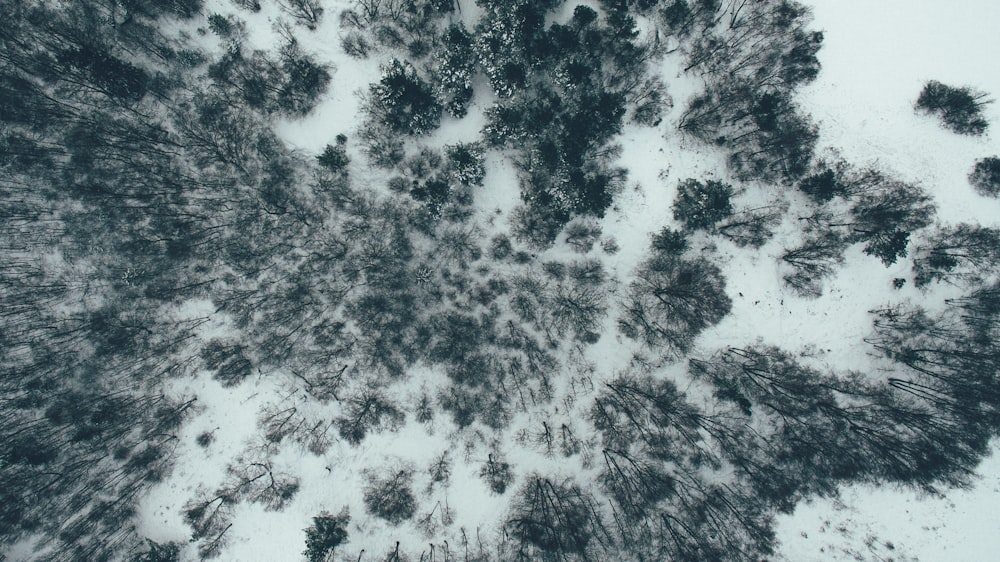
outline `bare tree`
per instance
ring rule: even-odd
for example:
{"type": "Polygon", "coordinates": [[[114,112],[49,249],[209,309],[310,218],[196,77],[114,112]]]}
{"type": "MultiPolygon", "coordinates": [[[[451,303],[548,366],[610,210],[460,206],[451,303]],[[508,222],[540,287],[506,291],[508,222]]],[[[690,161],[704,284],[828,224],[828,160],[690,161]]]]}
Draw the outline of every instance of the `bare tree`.
{"type": "Polygon", "coordinates": [[[786,284],[797,292],[805,296],[819,296],[822,291],[822,280],[835,272],[835,267],[842,263],[844,259],[843,254],[848,244],[844,238],[837,233],[828,231],[819,235],[806,238],[801,245],[795,248],[785,250],[780,259],[793,268],[792,273],[784,275],[783,279],[786,284]]]}
{"type": "Polygon", "coordinates": [[[664,349],[668,353],[681,353],[690,348],[695,337],[703,330],[719,322],[730,310],[731,302],[725,291],[725,282],[719,269],[704,259],[688,259],[661,255],[654,257],[641,265],[629,289],[624,306],[623,316],[619,320],[619,326],[623,333],[629,337],[640,340],[653,349],[664,349]]]}
{"type": "Polygon", "coordinates": [[[517,494],[505,525],[506,531],[514,541],[514,555],[516,560],[569,560],[575,558],[587,558],[589,553],[595,553],[610,545],[610,537],[605,528],[592,496],[570,481],[558,483],[534,473],[517,494]]]}
{"type": "Polygon", "coordinates": [[[991,228],[967,224],[937,230],[926,242],[919,245],[914,252],[913,265],[916,287],[923,287],[935,281],[942,281],[958,284],[973,284],[1000,268],[1000,230],[991,228]]]}
{"type": "Polygon", "coordinates": [[[395,428],[404,420],[405,414],[389,401],[381,390],[370,388],[366,388],[346,399],[347,406],[344,415],[338,418],[336,422],[340,436],[353,445],[359,444],[370,431],[387,428],[395,428]]]}
{"type": "Polygon", "coordinates": [[[279,7],[288,14],[311,30],[315,30],[319,23],[324,11],[318,0],[278,0],[279,7]]]}
{"type": "Polygon", "coordinates": [[[764,245],[773,235],[773,230],[783,218],[788,208],[787,204],[779,203],[761,207],[741,210],[719,223],[715,229],[720,235],[730,240],[738,246],[756,248],[764,245]]]}

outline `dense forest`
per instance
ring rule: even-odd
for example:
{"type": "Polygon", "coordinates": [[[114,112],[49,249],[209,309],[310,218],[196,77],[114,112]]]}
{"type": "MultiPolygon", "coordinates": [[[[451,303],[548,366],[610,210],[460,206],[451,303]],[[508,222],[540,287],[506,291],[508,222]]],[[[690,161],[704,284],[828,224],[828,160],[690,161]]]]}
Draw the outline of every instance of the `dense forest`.
{"type": "MultiPolygon", "coordinates": [[[[1000,228],[936,222],[933,195],[867,162],[849,162],[817,149],[818,127],[796,104],[795,91],[818,77],[823,33],[812,27],[809,9],[791,0],[474,0],[73,0],[0,0],[0,285],[0,558],[63,561],[224,559],[248,513],[311,510],[298,527],[305,538],[287,560],[649,560],[763,560],[776,553],[773,519],[806,498],[835,496],[846,483],[893,484],[934,492],[967,485],[1000,425],[1000,228]],[[897,299],[871,311],[869,333],[859,334],[872,368],[862,371],[823,365],[804,352],[749,338],[710,348],[699,339],[731,314],[737,290],[727,282],[721,249],[752,254],[778,269],[789,299],[818,299],[853,251],[886,266],[909,265],[890,290],[914,289],[921,299],[897,299]],[[717,176],[670,179],[671,200],[657,201],[662,218],[641,248],[622,248],[604,219],[633,185],[619,142],[629,128],[650,129],[726,158],[717,176]],[[164,541],[142,514],[144,497],[179,473],[198,479],[194,458],[229,450],[216,479],[196,480],[175,503],[187,535],[164,541]],[[332,130],[322,152],[301,151],[278,132],[286,122],[309,123],[331,92],[356,90],[361,111],[354,130],[332,130]],[[231,396],[246,386],[258,389],[250,440],[233,443],[193,425],[207,409],[196,387],[231,396]],[[401,453],[390,463],[372,455],[372,440],[403,432],[418,450],[421,435],[443,435],[452,445],[427,463],[401,453]],[[496,187],[489,165],[501,159],[515,171],[519,201],[503,219],[479,202],[496,187]],[[349,473],[358,493],[306,480],[304,458],[349,473]],[[674,99],[665,60],[702,86],[691,98],[674,99]],[[470,493],[496,507],[481,521],[449,505],[470,493]],[[380,68],[370,85],[340,79],[349,63],[380,68]],[[471,141],[437,141],[442,126],[473,123],[471,141]],[[634,268],[620,270],[617,255],[641,254],[634,268]],[[265,13],[273,28],[254,29],[265,13]]],[[[914,108],[960,136],[985,134],[984,93],[931,80],[914,97],[914,108]]],[[[1000,158],[971,154],[968,188],[989,199],[1000,195],[1000,158]]]]}

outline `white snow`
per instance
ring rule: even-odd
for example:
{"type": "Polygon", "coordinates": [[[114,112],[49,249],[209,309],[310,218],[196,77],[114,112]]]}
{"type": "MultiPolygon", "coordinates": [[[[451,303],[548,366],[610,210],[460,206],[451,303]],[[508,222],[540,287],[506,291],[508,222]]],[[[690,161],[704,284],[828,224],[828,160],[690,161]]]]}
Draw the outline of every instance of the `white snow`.
{"type": "Polygon", "coordinates": [[[993,102],[984,108],[991,127],[982,138],[957,135],[941,127],[935,117],[916,114],[912,108],[925,81],[934,79],[953,86],[971,86],[997,100],[1000,95],[1000,73],[995,71],[995,56],[1000,50],[1000,36],[991,23],[1000,19],[1000,3],[984,0],[966,0],[960,3],[943,0],[884,0],[876,3],[862,0],[810,0],[815,16],[814,27],[824,31],[824,45],[818,54],[823,68],[817,80],[803,89],[798,98],[804,109],[820,123],[822,144],[837,148],[848,161],[865,163],[875,161],[904,180],[916,182],[937,195],[940,219],[945,222],[971,221],[996,225],[1000,219],[1000,201],[978,197],[966,179],[976,159],[1000,153],[1000,106],[993,102]]]}
{"type": "MultiPolygon", "coordinates": [[[[904,180],[919,184],[935,196],[941,223],[973,222],[988,225],[1000,225],[1000,202],[977,196],[966,179],[976,159],[1000,153],[1000,108],[994,102],[984,109],[991,128],[982,138],[957,135],[942,128],[934,117],[914,113],[913,105],[925,81],[934,79],[953,86],[972,86],[996,99],[1000,92],[1000,73],[995,72],[995,54],[1000,52],[1000,36],[991,23],[1000,19],[1000,3],[988,1],[906,0],[807,0],[814,10],[814,27],[825,31],[824,44],[819,56],[823,68],[817,80],[799,93],[798,102],[820,123],[820,145],[836,148],[850,163],[874,163],[904,180]]],[[[842,503],[826,500],[799,507],[793,515],[779,518],[778,535],[783,544],[780,554],[789,561],[921,559],[928,561],[980,561],[994,558],[1000,550],[1000,525],[994,517],[1000,507],[1000,456],[995,445],[993,456],[979,467],[980,482],[970,491],[947,491],[947,498],[930,498],[912,491],[852,486],[843,491],[842,503]],[[893,544],[897,550],[885,548],[885,540],[893,544]]],[[[838,308],[835,304],[824,313],[827,336],[841,336],[845,341],[856,340],[860,313],[871,304],[895,298],[885,281],[896,274],[891,270],[879,273],[880,263],[859,270],[851,257],[829,292],[860,301],[838,308]],[[858,287],[874,287],[870,295],[858,287]]],[[[831,363],[840,367],[850,361],[848,349],[831,363]]],[[[921,300],[917,291],[905,288],[901,296],[921,300]]],[[[805,320],[801,310],[791,316],[805,320]]]]}
{"type": "MultiPolygon", "coordinates": [[[[845,159],[860,166],[873,163],[936,194],[941,221],[1000,224],[1000,203],[977,196],[964,179],[976,158],[1000,153],[996,132],[981,138],[960,137],[943,129],[934,118],[915,114],[913,102],[926,79],[971,86],[1000,96],[1000,76],[991,57],[1000,52],[999,3],[967,0],[959,6],[945,0],[815,0],[815,28],[825,30],[820,78],[800,93],[798,102],[819,122],[823,147],[835,147],[845,159]]],[[[289,507],[277,513],[244,503],[237,509],[222,560],[296,560],[304,547],[304,530],[322,509],[335,514],[346,505],[352,516],[347,552],[381,555],[399,539],[409,552],[419,554],[429,542],[412,521],[396,529],[365,514],[362,493],[364,468],[411,467],[421,515],[445,499],[455,514],[451,543],[462,525],[474,543],[477,527],[490,539],[511,495],[492,496],[478,473],[494,438],[521,479],[532,469],[585,480],[594,469],[579,468],[585,458],[546,457],[530,440],[516,439],[517,430],[537,431],[541,417],[518,415],[505,435],[460,433],[442,411],[428,429],[412,420],[397,431],[368,437],[358,449],[336,443],[322,456],[307,454],[294,445],[283,445],[276,463],[300,478],[301,488],[289,507]],[[454,460],[450,485],[428,491],[427,465],[444,450],[454,460]]],[[[733,304],[732,314],[698,340],[701,352],[762,341],[795,353],[806,351],[817,365],[832,369],[870,368],[869,349],[860,341],[872,325],[868,310],[890,302],[924,299],[916,289],[891,290],[891,279],[908,275],[905,262],[887,268],[855,247],[820,299],[802,299],[783,287],[775,256],[794,231],[788,220],[775,240],[757,251],[739,249],[724,241],[714,241],[733,304]]],[[[780,556],[791,561],[866,559],[985,560],[1000,551],[1000,527],[991,516],[1000,506],[1000,454],[981,466],[982,479],[974,490],[948,493],[948,499],[922,497],[914,492],[849,487],[839,501],[816,501],[779,520],[780,556]]],[[[628,126],[619,140],[623,149],[620,164],[629,169],[629,180],[602,222],[603,238],[615,237],[621,251],[602,258],[614,279],[623,284],[646,254],[652,232],[675,224],[669,212],[678,181],[689,177],[727,179],[724,154],[681,137],[673,125],[690,96],[699,91],[700,79],[680,75],[678,59],[667,57],[661,72],[676,105],[658,128],[628,126]]],[[[234,389],[224,389],[204,374],[173,389],[175,396],[197,395],[200,412],[183,427],[174,474],[150,492],[140,507],[140,532],[155,540],[185,540],[190,531],[180,517],[181,508],[199,486],[212,490],[223,480],[226,465],[243,450],[256,432],[259,408],[288,392],[273,378],[249,381],[234,389]],[[193,442],[202,431],[214,432],[216,441],[205,450],[193,442]]],[[[377,79],[379,59],[351,60],[340,50],[337,14],[348,2],[331,2],[317,31],[294,28],[304,50],[333,65],[331,89],[307,118],[278,123],[277,132],[292,147],[314,156],[340,132],[352,137],[361,120],[358,92],[377,79]]],[[[506,154],[492,150],[486,157],[486,186],[476,193],[476,206],[502,231],[518,199],[517,171],[506,154]]],[[[614,295],[606,335],[586,353],[596,383],[624,367],[637,347],[614,336],[614,295]]],[[[481,80],[468,118],[446,119],[428,143],[434,147],[473,140],[483,123],[483,110],[491,101],[481,80]]],[[[280,12],[267,6],[261,14],[241,13],[255,42],[275,37],[270,25],[280,12]]],[[[567,411],[556,399],[550,421],[580,419],[589,403],[583,399],[567,411]]],[[[441,373],[413,372],[401,394],[414,396],[441,373]]],[[[739,202],[780,197],[759,185],[748,185],[739,202]]],[[[463,0],[461,17],[469,24],[479,8],[463,0]]],[[[986,107],[992,128],[1000,127],[1000,106],[986,107]]],[[[231,3],[212,1],[214,11],[234,11],[231,3]]],[[[205,303],[192,303],[186,311],[203,312],[205,303]]],[[[184,559],[195,558],[194,546],[187,547],[184,559]]]]}

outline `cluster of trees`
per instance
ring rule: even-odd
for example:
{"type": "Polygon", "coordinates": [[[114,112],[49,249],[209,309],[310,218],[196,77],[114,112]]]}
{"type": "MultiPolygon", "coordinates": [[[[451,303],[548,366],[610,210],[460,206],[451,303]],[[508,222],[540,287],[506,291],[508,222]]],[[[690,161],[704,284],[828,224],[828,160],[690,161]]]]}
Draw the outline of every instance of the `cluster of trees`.
{"type": "MultiPolygon", "coordinates": [[[[672,208],[673,218],[681,223],[684,232],[673,235],[683,237],[685,233],[701,230],[724,237],[740,247],[760,248],[773,236],[773,229],[781,222],[787,209],[787,204],[776,202],[756,207],[735,209],[731,199],[736,195],[736,191],[732,185],[718,180],[701,181],[693,178],[689,178],[679,182],[677,193],[672,208]]],[[[660,232],[658,241],[653,244],[670,245],[669,235],[660,232]]]]}
{"type": "Polygon", "coordinates": [[[191,528],[191,542],[198,541],[198,554],[204,559],[217,557],[228,542],[227,534],[232,527],[233,510],[242,502],[258,503],[269,511],[281,510],[295,497],[299,487],[298,479],[276,468],[269,458],[275,452],[267,443],[259,447],[251,447],[246,453],[228,466],[226,478],[220,486],[210,493],[203,493],[189,500],[184,507],[184,519],[191,528]]]}
{"type": "MultiPolygon", "coordinates": [[[[162,393],[165,380],[205,369],[226,387],[282,367],[317,401],[346,398],[340,417],[322,420],[307,408],[275,407],[260,414],[264,444],[251,461],[234,463],[227,479],[213,494],[193,499],[186,512],[202,556],[218,554],[226,539],[231,509],[240,501],[254,501],[278,510],[295,494],[296,482],[272,468],[275,444],[292,441],[319,455],[339,433],[355,439],[373,417],[362,410],[375,397],[356,394],[347,384],[377,337],[358,340],[343,317],[364,298],[350,292],[360,284],[400,291],[387,277],[399,274],[409,252],[404,232],[385,240],[393,224],[411,222],[394,210],[380,223],[367,217],[383,209],[349,190],[345,137],[313,166],[289,152],[270,130],[272,116],[298,117],[310,111],[329,84],[330,72],[301,50],[288,27],[279,29],[286,41],[271,52],[252,50],[238,18],[200,14],[200,2],[128,3],[77,2],[70,5],[7,3],[0,72],[3,91],[2,292],[4,301],[20,303],[4,313],[3,358],[2,543],[34,538],[53,560],[112,558],[134,554],[140,559],[170,559],[177,547],[143,542],[131,522],[137,497],[170,470],[179,424],[195,402],[168,400],[162,393]],[[202,18],[225,45],[217,58],[158,31],[161,18],[202,18]],[[233,320],[233,329],[209,341],[198,332],[210,318],[192,317],[177,305],[207,299],[233,320]],[[363,218],[328,225],[325,209],[350,208],[363,218]],[[389,224],[377,237],[357,226],[389,224]]],[[[470,182],[477,175],[473,151],[455,149],[451,173],[470,182]]],[[[392,350],[367,356],[382,369],[398,364],[392,350]]],[[[210,433],[197,441],[208,447],[210,433]]]]}
{"type": "Polygon", "coordinates": [[[912,257],[915,286],[924,287],[934,282],[943,281],[965,287],[974,286],[985,282],[995,275],[1000,264],[1000,230],[971,224],[960,224],[955,226],[942,228],[930,235],[917,246],[912,257]]]}
{"type": "Polygon", "coordinates": [[[522,177],[522,198],[527,206],[518,219],[525,237],[540,245],[549,245],[573,215],[603,216],[625,173],[610,164],[616,153],[610,142],[620,131],[630,105],[644,122],[655,123],[666,98],[661,84],[644,80],[647,62],[654,54],[653,48],[637,43],[635,21],[624,6],[606,3],[604,18],[588,6],[577,6],[569,22],[545,27],[545,15],[555,4],[520,2],[483,2],[486,13],[476,29],[476,42],[484,70],[500,102],[488,111],[488,123],[483,134],[493,146],[517,148],[521,155],[517,158],[522,177]]]}
{"type": "Polygon", "coordinates": [[[727,148],[732,170],[742,179],[759,179],[791,184],[808,172],[818,134],[808,117],[801,114],[792,100],[793,89],[814,79],[820,67],[816,54],[821,46],[824,34],[807,30],[810,13],[804,6],[785,0],[770,0],[762,2],[690,2],[678,0],[661,7],[658,13],[662,25],[673,33],[688,59],[687,71],[702,72],[708,83],[706,90],[690,101],[679,123],[681,130],[706,142],[727,148]]]}
{"type": "Polygon", "coordinates": [[[450,0],[359,0],[352,9],[346,10],[340,14],[341,27],[347,31],[342,37],[342,46],[345,52],[354,57],[366,58],[375,46],[405,54],[412,59],[424,59],[441,43],[440,33],[444,17],[454,11],[455,3],[450,0]]]}
{"type": "Polygon", "coordinates": [[[595,402],[591,415],[594,425],[601,432],[604,465],[600,481],[602,492],[610,499],[613,525],[620,549],[639,559],[749,560],[772,551],[773,535],[770,529],[770,507],[736,482],[712,471],[722,471],[717,440],[731,430],[724,416],[709,416],[691,404],[672,382],[654,377],[644,368],[622,374],[607,382],[595,402]]]}
{"type": "Polygon", "coordinates": [[[818,162],[812,174],[799,181],[798,187],[817,204],[812,215],[799,218],[804,225],[804,238],[798,246],[786,249],[779,259],[792,270],[784,276],[785,283],[800,294],[815,296],[821,295],[823,279],[833,274],[837,266],[843,262],[843,252],[852,244],[864,243],[863,253],[877,258],[888,266],[907,255],[911,235],[932,223],[936,210],[931,198],[919,187],[896,180],[872,169],[857,170],[842,162],[834,163],[818,162]]]}
{"type": "Polygon", "coordinates": [[[558,482],[538,474],[530,474],[517,495],[503,528],[509,539],[510,560],[554,560],[591,559],[610,544],[610,537],[602,522],[595,498],[572,481],[558,482]]]}
{"type": "Polygon", "coordinates": [[[800,113],[792,100],[791,91],[777,90],[758,90],[755,84],[735,84],[723,82],[717,85],[710,85],[706,92],[694,98],[689,104],[681,118],[679,125],[683,131],[706,142],[724,147],[730,152],[729,163],[736,176],[744,180],[758,179],[771,182],[792,183],[808,172],[818,135],[817,129],[808,118],[800,113]]]}
{"type": "Polygon", "coordinates": [[[438,0],[363,0],[341,14],[341,25],[346,31],[342,38],[342,46],[349,55],[365,59],[376,45],[399,55],[382,68],[382,80],[370,87],[365,99],[365,110],[369,117],[361,131],[369,161],[374,165],[390,169],[401,163],[405,155],[404,138],[429,134],[438,127],[444,110],[456,117],[464,116],[473,93],[471,81],[477,62],[472,46],[472,38],[461,24],[445,25],[446,17],[454,11],[454,2],[438,0]]]}
{"type": "MultiPolygon", "coordinates": [[[[802,497],[834,494],[839,485],[850,482],[899,483],[934,490],[941,486],[965,486],[997,430],[997,345],[990,335],[998,327],[997,286],[988,284],[953,302],[937,318],[920,309],[887,308],[876,312],[875,331],[869,340],[890,362],[887,375],[873,376],[856,373],[831,373],[804,366],[795,356],[771,346],[732,348],[689,362],[689,375],[713,391],[714,400],[698,408],[672,383],[636,365],[605,383],[592,408],[591,418],[602,438],[604,464],[599,489],[611,502],[611,514],[599,513],[586,527],[599,528],[607,520],[611,532],[596,530],[592,534],[604,547],[643,559],[751,560],[774,547],[771,518],[778,511],[790,511],[802,497]]],[[[561,544],[550,540],[552,559],[573,559],[573,533],[554,524],[547,531],[561,534],[561,544]]]]}
{"type": "Polygon", "coordinates": [[[320,95],[326,91],[331,79],[329,69],[319,64],[309,55],[303,52],[294,37],[289,33],[275,58],[269,51],[252,50],[248,53],[244,42],[246,33],[244,24],[232,15],[227,18],[213,13],[209,18],[210,29],[225,43],[226,51],[222,57],[208,66],[208,75],[218,87],[228,95],[237,92],[246,105],[268,115],[275,113],[296,116],[306,115],[314,106],[320,95]]]}
{"type": "Polygon", "coordinates": [[[942,313],[933,314],[919,307],[888,307],[876,311],[875,331],[868,341],[882,354],[897,365],[899,370],[887,382],[900,399],[909,402],[922,424],[922,436],[929,442],[925,456],[909,462],[916,465],[906,477],[915,482],[952,481],[964,482],[988,449],[988,441],[997,434],[999,357],[996,336],[1000,311],[997,305],[998,287],[994,280],[987,284],[975,286],[962,297],[948,300],[942,313]]]}
{"type": "Polygon", "coordinates": [[[148,548],[136,535],[132,521],[135,503],[147,485],[165,477],[172,461],[178,427],[195,403],[165,398],[158,383],[167,378],[187,373],[198,364],[197,329],[208,319],[180,316],[173,305],[180,295],[198,295],[205,276],[187,276],[200,259],[192,249],[215,236],[203,214],[188,208],[189,194],[206,193],[209,178],[183,173],[181,152],[188,141],[170,133],[161,100],[178,94],[175,72],[185,55],[154,29],[157,18],[194,17],[201,2],[76,3],[64,6],[4,1],[3,55],[0,59],[0,81],[3,85],[2,180],[3,247],[0,251],[0,291],[3,301],[16,304],[3,310],[0,472],[0,540],[4,545],[34,537],[53,560],[103,559],[148,548]]]}
{"type": "Polygon", "coordinates": [[[438,89],[437,94],[447,112],[454,117],[461,118],[466,115],[468,106],[474,95],[472,79],[478,66],[478,60],[473,36],[460,24],[453,24],[444,31],[441,41],[441,46],[434,53],[434,59],[431,74],[438,89]]]}
{"type": "Polygon", "coordinates": [[[468,216],[474,188],[482,185],[485,175],[482,147],[477,143],[459,144],[446,146],[443,154],[425,147],[416,154],[404,160],[398,170],[401,174],[390,179],[388,186],[392,191],[407,193],[422,205],[428,219],[433,222],[443,217],[450,221],[460,222],[468,216]]]}
{"type": "MultiPolygon", "coordinates": [[[[669,100],[645,67],[660,47],[639,44],[634,13],[652,16],[711,84],[689,107],[681,126],[696,136],[727,146],[741,175],[797,183],[819,209],[804,221],[811,237],[783,255],[791,286],[812,292],[852,243],[888,264],[906,255],[910,235],[928,224],[934,210],[919,188],[838,165],[807,170],[815,131],[791,104],[790,90],[815,76],[820,35],[805,31],[806,11],[789,2],[604,1],[601,13],[581,5],[565,23],[546,24],[556,2],[481,1],[484,18],[473,30],[445,23],[453,2],[365,0],[343,15],[346,48],[361,56],[376,43],[397,55],[368,91],[362,143],[372,163],[393,170],[389,197],[354,185],[346,135],[338,135],[315,160],[293,154],[271,131],[272,118],[300,118],[313,108],[330,84],[332,71],[301,50],[291,25],[277,27],[284,42],[271,51],[254,50],[239,18],[203,13],[200,0],[49,3],[0,2],[8,21],[0,32],[0,241],[0,365],[0,545],[34,538],[52,560],[175,560],[180,545],[145,542],[131,524],[138,496],[169,472],[180,425],[198,402],[164,397],[164,380],[204,370],[225,388],[281,372],[303,401],[270,403],[258,414],[260,441],[229,465],[223,482],[198,493],[183,509],[200,556],[221,554],[241,502],[279,511],[297,496],[298,481],[274,460],[289,443],[320,455],[337,439],[351,447],[404,423],[409,413],[393,388],[417,362],[443,370],[448,381],[416,404],[415,419],[427,424],[441,406],[459,426],[504,431],[517,413],[543,409],[556,396],[561,355],[600,339],[612,285],[599,260],[586,258],[601,235],[593,222],[577,219],[565,233],[578,258],[541,262],[505,235],[488,245],[469,208],[472,190],[484,182],[483,150],[506,146],[518,154],[525,203],[514,238],[549,244],[575,215],[602,216],[622,178],[611,143],[627,119],[654,126],[669,100]],[[406,140],[432,133],[446,112],[461,118],[472,98],[472,76],[482,69],[500,100],[489,113],[484,142],[407,152],[406,140]],[[202,19],[225,47],[215,56],[165,33],[167,18],[202,19]],[[232,327],[208,337],[186,304],[208,300],[232,327]]],[[[690,364],[696,379],[716,390],[715,410],[701,412],[673,385],[645,372],[616,376],[601,388],[588,417],[601,432],[601,486],[531,474],[517,480],[500,450],[489,455],[479,473],[493,494],[513,496],[498,549],[504,558],[560,560],[611,557],[622,550],[647,559],[724,559],[770,551],[770,513],[847,480],[961,483],[996,427],[997,229],[960,225],[930,234],[913,251],[917,286],[946,280],[967,290],[938,317],[919,309],[880,310],[872,343],[904,372],[880,386],[859,376],[839,377],[804,367],[784,351],[761,347],[726,351],[690,364]],[[706,477],[724,465],[736,468],[731,479],[706,477]]],[[[661,231],[622,299],[621,332],[663,356],[678,357],[731,309],[721,271],[706,259],[685,253],[690,232],[702,229],[751,247],[763,244],[784,208],[734,209],[732,185],[686,179],[672,210],[684,231],[661,231]]],[[[397,524],[412,520],[424,531],[453,523],[446,502],[422,518],[410,469],[369,475],[364,495],[367,514],[397,524]]],[[[326,560],[347,540],[347,512],[317,515],[306,532],[306,558],[326,560]]],[[[586,446],[568,425],[542,420],[527,437],[570,458],[586,446]]],[[[323,11],[313,0],[280,0],[282,11],[312,29],[323,11]]],[[[995,193],[996,158],[978,162],[970,181],[983,193],[995,193]]],[[[463,531],[459,545],[469,560],[493,551],[463,531]]],[[[432,486],[447,483],[450,464],[443,455],[430,470],[432,486]]],[[[256,1],[236,0],[245,10],[261,9],[256,1]]],[[[387,558],[404,559],[398,544],[387,558]]]]}

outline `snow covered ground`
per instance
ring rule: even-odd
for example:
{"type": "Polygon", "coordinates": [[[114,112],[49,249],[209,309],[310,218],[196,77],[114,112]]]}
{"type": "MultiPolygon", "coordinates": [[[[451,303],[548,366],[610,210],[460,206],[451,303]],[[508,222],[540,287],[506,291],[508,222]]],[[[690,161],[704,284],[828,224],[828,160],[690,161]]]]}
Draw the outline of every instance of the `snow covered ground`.
{"type": "MultiPolygon", "coordinates": [[[[966,0],[959,5],[945,0],[814,0],[815,28],[825,30],[821,75],[797,98],[822,128],[820,143],[858,166],[872,164],[935,193],[942,223],[1000,224],[1000,202],[976,196],[965,178],[977,158],[1000,153],[996,134],[963,138],[945,130],[932,118],[915,114],[912,106],[923,83],[931,78],[1000,95],[1000,78],[990,58],[1000,51],[1000,37],[992,29],[1000,17],[1000,3],[966,0]]],[[[297,498],[283,512],[266,512],[258,506],[240,505],[224,560],[295,560],[304,546],[304,529],[321,509],[335,513],[346,504],[354,517],[350,536],[386,549],[399,539],[418,549],[428,542],[412,522],[396,529],[365,515],[361,497],[362,469],[400,463],[415,470],[421,513],[445,499],[472,538],[479,526],[489,531],[506,508],[506,498],[492,497],[477,473],[485,450],[461,450],[451,423],[439,415],[430,433],[413,421],[398,431],[368,438],[359,449],[335,445],[321,457],[286,448],[276,461],[302,480],[297,498]],[[426,466],[444,450],[456,460],[451,487],[427,492],[426,466]]],[[[907,491],[849,487],[838,501],[816,501],[779,520],[780,555],[790,561],[831,560],[987,560],[1000,550],[1000,523],[992,517],[1000,507],[1000,455],[995,455],[980,467],[982,478],[974,490],[949,492],[946,498],[929,498],[907,491]]],[[[757,251],[738,250],[725,242],[718,242],[734,313],[703,336],[698,347],[705,351],[762,340],[799,352],[814,346],[815,358],[827,367],[863,369],[869,362],[860,340],[870,328],[869,309],[887,302],[922,298],[915,289],[893,292],[889,281],[908,272],[903,262],[889,269],[854,248],[821,299],[805,300],[783,289],[774,256],[778,241],[757,251]]],[[[673,222],[669,211],[678,180],[690,177],[726,179],[723,154],[681,138],[671,126],[689,97],[698,90],[697,79],[678,76],[677,60],[667,59],[662,72],[676,105],[659,128],[629,127],[622,136],[622,163],[630,172],[628,184],[602,222],[604,238],[615,237],[622,251],[603,258],[614,277],[625,281],[645,253],[650,234],[673,222]]],[[[253,439],[257,409],[287,392],[270,381],[249,382],[236,391],[223,389],[206,375],[175,389],[178,395],[198,395],[203,412],[186,427],[174,475],[151,492],[142,505],[141,531],[154,540],[186,540],[189,531],[178,513],[197,488],[218,486],[227,463],[253,439]],[[205,450],[193,444],[196,435],[215,431],[216,443],[205,450]]],[[[344,3],[331,3],[318,31],[297,30],[305,49],[336,67],[330,92],[310,117],[278,126],[279,133],[291,146],[315,155],[340,132],[352,136],[360,120],[356,93],[377,78],[377,60],[355,61],[340,50],[336,15],[344,3]]],[[[499,210],[501,228],[516,199],[516,178],[510,163],[494,152],[488,156],[488,188],[476,201],[485,211],[499,210]]],[[[483,123],[484,95],[478,95],[470,116],[459,122],[447,119],[432,141],[436,145],[472,139],[483,123]]],[[[559,475],[578,461],[551,460],[513,441],[501,444],[522,477],[532,465],[559,475]]],[[[611,373],[628,358],[611,333],[588,353],[596,373],[611,373]]],[[[275,9],[245,18],[255,37],[267,38],[275,9]]],[[[413,395],[440,374],[410,377],[413,395]]],[[[986,107],[992,128],[1000,127],[1000,105],[986,107]]],[[[746,201],[769,196],[756,186],[747,186],[746,201]]],[[[211,2],[212,9],[232,11],[229,2],[211,2]]]]}
{"type": "MultiPolygon", "coordinates": [[[[995,56],[1000,50],[1000,37],[992,23],[1000,20],[1000,3],[984,0],[953,2],[946,0],[807,0],[814,7],[815,27],[824,31],[824,45],[819,54],[823,69],[815,82],[804,88],[797,99],[821,126],[820,145],[837,148],[844,158],[856,163],[875,162],[904,180],[916,182],[935,195],[941,223],[977,222],[986,225],[1000,225],[1000,202],[977,196],[965,179],[976,159],[1000,153],[1000,106],[993,102],[984,109],[992,130],[982,137],[960,136],[943,129],[934,118],[915,114],[912,107],[923,84],[932,78],[948,84],[975,87],[996,99],[1000,94],[1000,73],[995,71],[995,56]]],[[[793,516],[780,518],[777,533],[783,545],[780,553],[790,561],[869,560],[980,561],[995,559],[1000,551],[1000,449],[995,445],[993,456],[980,465],[980,481],[969,491],[950,491],[945,498],[928,497],[911,491],[849,487],[839,501],[821,501],[799,506],[793,516]]]]}

